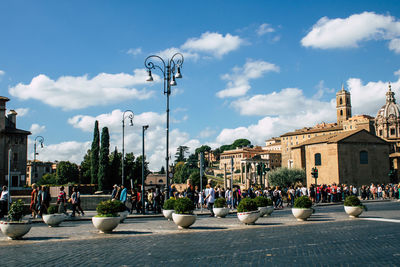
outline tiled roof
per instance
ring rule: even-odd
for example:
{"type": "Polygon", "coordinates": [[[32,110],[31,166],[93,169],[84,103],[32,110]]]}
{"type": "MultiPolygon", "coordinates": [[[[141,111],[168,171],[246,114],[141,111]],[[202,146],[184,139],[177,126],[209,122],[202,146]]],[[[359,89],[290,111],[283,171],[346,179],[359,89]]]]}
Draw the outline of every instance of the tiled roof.
{"type": "Polygon", "coordinates": [[[293,131],[295,132],[289,132],[282,135],[281,136],[281,137],[297,135],[306,134],[316,133],[334,131],[338,131],[343,130],[343,126],[333,126],[335,127],[317,128],[309,128],[293,131]]]}

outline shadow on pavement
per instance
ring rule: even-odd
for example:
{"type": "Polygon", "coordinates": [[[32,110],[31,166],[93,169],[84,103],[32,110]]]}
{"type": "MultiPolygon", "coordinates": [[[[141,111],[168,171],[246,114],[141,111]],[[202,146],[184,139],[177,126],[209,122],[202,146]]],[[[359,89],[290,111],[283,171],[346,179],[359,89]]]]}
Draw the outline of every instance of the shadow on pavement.
{"type": "Polygon", "coordinates": [[[270,226],[275,225],[282,225],[282,223],[260,223],[256,222],[255,225],[272,225],[270,226]]]}
{"type": "Polygon", "coordinates": [[[202,230],[222,230],[227,229],[229,228],[223,227],[207,226],[193,226],[195,227],[190,227],[191,229],[202,230]]]}
{"type": "Polygon", "coordinates": [[[115,235],[133,235],[148,234],[152,234],[152,232],[146,232],[130,231],[114,231],[110,234],[115,235]]]}
{"type": "Polygon", "coordinates": [[[33,241],[41,241],[52,240],[56,240],[69,239],[69,237],[51,237],[45,236],[47,237],[38,236],[40,237],[29,237],[23,238],[20,240],[33,241]]]}

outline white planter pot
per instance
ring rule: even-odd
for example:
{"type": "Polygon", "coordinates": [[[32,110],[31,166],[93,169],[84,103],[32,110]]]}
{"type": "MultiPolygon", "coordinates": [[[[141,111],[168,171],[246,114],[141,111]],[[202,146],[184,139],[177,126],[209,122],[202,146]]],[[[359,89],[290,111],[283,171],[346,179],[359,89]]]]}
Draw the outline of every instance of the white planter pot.
{"type": "Polygon", "coordinates": [[[299,221],[305,221],[312,215],[313,211],[313,209],[301,208],[292,208],[292,213],[296,218],[299,221]]]}
{"type": "Polygon", "coordinates": [[[193,214],[194,215],[186,214],[179,214],[173,213],[172,216],[174,223],[179,226],[178,227],[179,229],[188,228],[196,221],[197,216],[193,214]]]}
{"type": "Polygon", "coordinates": [[[122,211],[124,212],[119,212],[120,218],[120,223],[123,223],[124,221],[127,217],[129,213],[129,211],[122,211]]]}
{"type": "Polygon", "coordinates": [[[260,217],[264,217],[262,216],[267,215],[268,211],[268,207],[258,207],[258,209],[260,212],[260,217]]]}
{"type": "Polygon", "coordinates": [[[164,210],[162,211],[164,216],[164,217],[170,221],[171,219],[172,221],[172,215],[174,212],[174,210],[164,210]]]}
{"type": "Polygon", "coordinates": [[[260,216],[260,212],[258,209],[257,211],[245,212],[237,213],[237,216],[240,221],[245,224],[254,224],[260,216]]]}
{"type": "Polygon", "coordinates": [[[363,208],[355,206],[344,206],[345,211],[351,218],[355,218],[359,216],[363,211],[363,208]]]}
{"type": "Polygon", "coordinates": [[[63,222],[65,219],[65,215],[63,214],[44,214],[43,217],[42,216],[44,222],[50,227],[58,227],[62,221],[63,222]]]}
{"type": "Polygon", "coordinates": [[[272,206],[267,206],[267,213],[264,215],[269,216],[273,213],[274,210],[274,207],[272,206]]]}
{"type": "Polygon", "coordinates": [[[9,239],[13,239],[13,240],[17,239],[21,239],[24,235],[28,233],[31,228],[31,223],[29,222],[11,222],[1,221],[0,224],[0,228],[3,234],[7,236],[9,239]]]}
{"type": "Polygon", "coordinates": [[[105,233],[111,233],[118,225],[120,221],[120,217],[119,216],[117,217],[92,217],[92,222],[93,224],[100,232],[105,233]]]}
{"type": "Polygon", "coordinates": [[[229,213],[229,208],[224,207],[222,208],[215,208],[214,206],[213,211],[214,213],[217,218],[222,218],[226,217],[229,213]]]}

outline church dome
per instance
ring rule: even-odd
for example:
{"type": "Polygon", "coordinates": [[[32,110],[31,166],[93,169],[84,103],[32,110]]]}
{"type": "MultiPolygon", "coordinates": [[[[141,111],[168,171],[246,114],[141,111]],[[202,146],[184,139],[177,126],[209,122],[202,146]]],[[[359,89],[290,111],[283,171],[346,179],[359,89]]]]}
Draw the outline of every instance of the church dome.
{"type": "Polygon", "coordinates": [[[396,101],[394,97],[394,92],[391,91],[391,86],[389,83],[389,89],[387,93],[386,94],[386,104],[381,107],[378,112],[376,118],[377,121],[382,120],[382,119],[387,120],[392,119],[392,120],[400,118],[400,114],[399,107],[396,103],[396,101]]]}

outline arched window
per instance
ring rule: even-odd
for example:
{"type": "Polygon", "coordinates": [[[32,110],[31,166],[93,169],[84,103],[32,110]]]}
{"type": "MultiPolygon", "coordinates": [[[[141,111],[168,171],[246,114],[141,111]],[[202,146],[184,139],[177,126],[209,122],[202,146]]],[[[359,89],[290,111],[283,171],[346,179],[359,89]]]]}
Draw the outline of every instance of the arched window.
{"type": "Polygon", "coordinates": [[[340,116],[343,116],[343,110],[340,110],[340,116]]]}
{"type": "Polygon", "coordinates": [[[361,151],[360,154],[360,164],[368,164],[368,152],[366,151],[361,151]]]}
{"type": "Polygon", "coordinates": [[[340,98],[339,103],[341,106],[343,102],[342,99],[342,98],[340,98]]]}
{"type": "Polygon", "coordinates": [[[315,159],[315,166],[320,166],[321,164],[321,154],[319,153],[317,153],[314,155],[315,159]]]}

